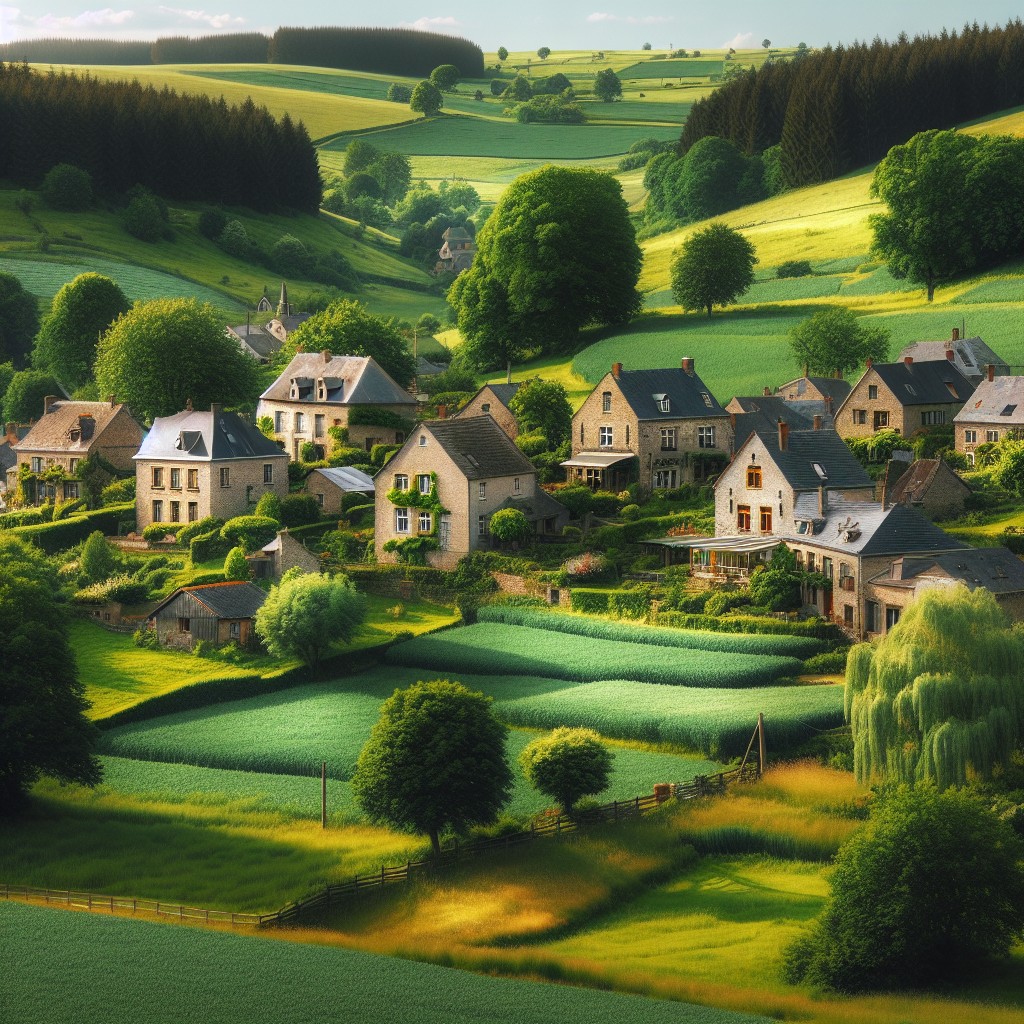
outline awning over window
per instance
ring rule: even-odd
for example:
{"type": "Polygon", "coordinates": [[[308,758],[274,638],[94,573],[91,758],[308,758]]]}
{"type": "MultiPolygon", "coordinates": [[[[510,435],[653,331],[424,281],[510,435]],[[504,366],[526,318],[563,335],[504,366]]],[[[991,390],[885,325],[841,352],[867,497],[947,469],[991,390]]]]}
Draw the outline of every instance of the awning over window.
{"type": "Polygon", "coordinates": [[[635,458],[634,453],[592,452],[580,452],[574,457],[561,463],[562,467],[580,467],[604,469],[623,461],[635,458]]]}
{"type": "Polygon", "coordinates": [[[721,537],[711,538],[689,537],[667,537],[658,539],[644,541],[641,543],[674,548],[684,548],[713,551],[726,551],[740,553],[772,550],[784,542],[778,538],[762,537],[721,537]]]}

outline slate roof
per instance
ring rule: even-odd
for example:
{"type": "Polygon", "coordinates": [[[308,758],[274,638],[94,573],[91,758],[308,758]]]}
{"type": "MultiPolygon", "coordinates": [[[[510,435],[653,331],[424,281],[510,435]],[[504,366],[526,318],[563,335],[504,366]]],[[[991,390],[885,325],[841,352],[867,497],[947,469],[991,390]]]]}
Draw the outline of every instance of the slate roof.
{"type": "Polygon", "coordinates": [[[411,436],[407,444],[416,446],[420,433],[424,431],[431,434],[469,480],[535,474],[535,468],[491,417],[485,417],[451,418],[423,423],[411,436]]]}
{"type": "Polygon", "coordinates": [[[324,404],[323,400],[317,400],[316,382],[322,378],[335,386],[328,388],[326,403],[342,405],[416,405],[416,399],[397,384],[370,356],[332,356],[327,360],[319,353],[297,353],[274,382],[262,395],[260,399],[282,402],[305,402],[324,404]],[[292,378],[308,380],[308,393],[299,399],[290,398],[292,378]]]}
{"type": "Polygon", "coordinates": [[[51,404],[48,412],[44,413],[17,445],[19,451],[43,450],[86,454],[93,443],[124,406],[107,402],[56,401],[51,404]],[[70,438],[72,430],[80,430],[79,438],[74,441],[70,438]]]}
{"type": "Polygon", "coordinates": [[[508,407],[511,400],[521,387],[521,383],[518,382],[514,383],[504,383],[490,384],[486,385],[498,399],[502,404],[508,407]]]}
{"type": "MultiPolygon", "coordinates": [[[[897,476],[891,483],[888,478],[894,463],[890,462],[886,469],[886,500],[891,503],[904,502],[913,503],[923,501],[943,463],[938,459],[921,459],[909,464],[902,464],[902,474],[897,476]]],[[[970,487],[946,465],[945,471],[956,479],[964,491],[969,493],[970,487]]],[[[895,473],[900,473],[900,464],[896,462],[895,473]]]]}
{"type": "Polygon", "coordinates": [[[10,443],[6,440],[0,443],[0,482],[2,482],[6,471],[14,467],[17,462],[17,456],[10,443]]]}
{"type": "Polygon", "coordinates": [[[255,458],[288,457],[281,448],[236,413],[218,409],[206,411],[184,411],[173,416],[156,418],[134,459],[162,459],[176,461],[220,461],[255,458]]]}
{"type": "Polygon", "coordinates": [[[370,476],[360,470],[349,467],[328,467],[316,469],[310,479],[318,474],[343,491],[372,494],[375,488],[374,481],[370,476]]]}
{"type": "Polygon", "coordinates": [[[790,403],[777,396],[737,396],[730,402],[729,406],[739,405],[741,411],[735,412],[735,434],[737,438],[745,438],[755,431],[763,431],[768,432],[776,429],[780,418],[789,425],[792,430],[807,430],[813,428],[813,416],[798,408],[796,403],[790,403]]]}
{"type": "Polygon", "coordinates": [[[984,379],[977,386],[972,397],[954,418],[955,423],[990,423],[994,425],[1019,426],[1024,425],[1024,377],[1016,376],[1001,376],[991,381],[984,379]]]}
{"type": "Polygon", "coordinates": [[[416,373],[417,377],[435,375],[445,371],[447,366],[434,363],[422,356],[417,356],[416,373]]]}
{"type": "Polygon", "coordinates": [[[243,324],[229,327],[228,331],[259,355],[262,358],[269,360],[281,349],[283,343],[279,339],[259,325],[253,324],[243,324]]]}
{"type": "Polygon", "coordinates": [[[501,508],[514,508],[522,512],[528,520],[533,521],[564,515],[568,516],[568,509],[549,494],[539,487],[535,494],[527,497],[510,497],[502,504],[501,508]]]}
{"type": "Polygon", "coordinates": [[[265,601],[267,594],[250,582],[224,582],[180,588],[163,601],[150,614],[151,618],[183,593],[187,593],[211,611],[217,619],[247,619],[252,618],[265,601]]]}
{"type": "Polygon", "coordinates": [[[689,373],[678,367],[646,370],[622,370],[618,378],[611,378],[639,420],[676,420],[683,419],[724,417],[728,415],[698,375],[689,373]],[[669,408],[667,412],[660,411],[657,396],[665,396],[669,402],[669,408]]]}
{"type": "MultiPolygon", "coordinates": [[[[821,486],[828,488],[851,488],[872,486],[871,479],[845,443],[834,430],[789,431],[786,451],[780,450],[777,430],[755,432],[756,442],[780,469],[789,485],[796,491],[816,490],[821,486]],[[815,468],[816,464],[823,471],[823,475],[815,468]]],[[[748,443],[749,438],[737,444],[737,451],[748,443]]]]}
{"type": "Polygon", "coordinates": [[[808,376],[795,379],[778,386],[775,390],[775,395],[782,397],[790,388],[794,388],[797,397],[789,400],[794,402],[807,401],[815,401],[815,399],[805,399],[801,397],[806,393],[808,382],[818,389],[822,395],[831,396],[836,405],[842,402],[851,391],[851,385],[845,380],[841,378],[808,376]]]}
{"type": "Polygon", "coordinates": [[[281,324],[286,334],[290,334],[295,330],[303,323],[310,318],[312,314],[308,312],[292,313],[280,314],[274,317],[274,320],[281,324]]]}
{"type": "Polygon", "coordinates": [[[968,548],[952,553],[929,556],[909,556],[895,561],[889,570],[872,578],[871,583],[913,590],[926,577],[945,579],[963,583],[971,590],[981,586],[996,594],[1010,594],[1024,591],[1024,565],[1018,557],[1004,547],[968,548]]]}
{"type": "Polygon", "coordinates": [[[873,368],[885,385],[903,406],[964,403],[968,401],[974,392],[974,385],[951,363],[944,358],[940,361],[927,361],[909,364],[905,362],[874,364],[873,368]]]}
{"type": "Polygon", "coordinates": [[[1010,368],[1006,362],[978,336],[971,338],[964,338],[946,341],[922,341],[913,343],[902,350],[898,357],[901,361],[909,355],[915,362],[948,361],[946,353],[951,349],[954,353],[954,364],[967,376],[977,382],[986,374],[987,366],[991,364],[995,366],[997,374],[1008,374],[1010,368]]]}

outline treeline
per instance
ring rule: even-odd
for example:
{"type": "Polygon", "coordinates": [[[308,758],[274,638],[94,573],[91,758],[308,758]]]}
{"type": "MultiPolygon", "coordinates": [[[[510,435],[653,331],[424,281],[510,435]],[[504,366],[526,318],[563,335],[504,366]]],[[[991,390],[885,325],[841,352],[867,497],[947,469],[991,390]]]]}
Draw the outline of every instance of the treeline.
{"type": "Polygon", "coordinates": [[[709,135],[728,139],[747,155],[759,154],[775,145],[780,145],[780,166],[786,187],[822,182],[882,158],[889,149],[925,129],[950,126],[1024,102],[1024,23],[1017,19],[1000,28],[968,26],[961,31],[920,37],[825,48],[799,61],[769,63],[747,72],[694,105],[679,142],[683,154],[709,135]]]}
{"type": "Polygon", "coordinates": [[[230,108],[224,100],[144,87],[136,81],[101,82],[89,76],[66,73],[39,74],[23,65],[0,64],[0,137],[10,142],[0,147],[0,177],[34,188],[56,164],[69,163],[88,171],[98,192],[120,195],[138,183],[170,199],[207,201],[262,210],[284,207],[317,212],[322,191],[317,156],[304,126],[285,115],[280,121],[250,100],[230,108]]]}
{"type": "Polygon", "coordinates": [[[109,39],[71,39],[59,38],[20,40],[0,45],[0,61],[94,65],[135,65],[177,63],[280,63],[427,77],[436,66],[451,64],[457,66],[463,78],[483,77],[484,68],[482,48],[468,40],[439,33],[426,33],[410,29],[324,27],[316,28],[280,28],[270,37],[255,32],[197,37],[169,37],[150,42],[125,42],[109,39]]]}

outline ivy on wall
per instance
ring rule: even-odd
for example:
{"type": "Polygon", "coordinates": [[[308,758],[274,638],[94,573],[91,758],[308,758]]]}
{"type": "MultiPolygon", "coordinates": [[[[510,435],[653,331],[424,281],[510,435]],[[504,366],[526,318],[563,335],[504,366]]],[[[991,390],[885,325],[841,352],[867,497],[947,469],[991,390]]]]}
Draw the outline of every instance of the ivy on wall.
{"type": "Polygon", "coordinates": [[[441,515],[450,511],[441,504],[438,494],[436,473],[430,473],[431,487],[427,494],[421,493],[418,487],[413,487],[407,490],[393,488],[387,492],[386,498],[396,508],[405,508],[410,510],[410,527],[412,510],[431,512],[431,531],[404,539],[393,538],[383,545],[383,551],[395,553],[400,561],[408,564],[425,565],[427,554],[439,548],[437,537],[441,515]]]}

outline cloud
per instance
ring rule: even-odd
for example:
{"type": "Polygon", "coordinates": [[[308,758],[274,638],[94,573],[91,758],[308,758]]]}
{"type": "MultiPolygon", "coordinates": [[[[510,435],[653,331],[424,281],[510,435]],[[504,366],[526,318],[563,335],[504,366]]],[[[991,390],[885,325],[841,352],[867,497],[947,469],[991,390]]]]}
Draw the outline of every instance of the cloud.
{"type": "Polygon", "coordinates": [[[400,27],[407,28],[411,28],[420,31],[435,31],[439,29],[446,29],[460,27],[462,23],[457,19],[451,16],[442,16],[440,17],[422,17],[413,22],[402,22],[400,27]]]}
{"type": "Polygon", "coordinates": [[[730,40],[722,44],[722,48],[727,49],[750,49],[756,47],[754,32],[747,32],[745,33],[739,33],[730,40]]]}
{"type": "Polygon", "coordinates": [[[135,11],[131,10],[116,11],[110,8],[105,8],[100,10],[87,10],[72,16],[58,16],[47,14],[41,17],[27,20],[35,30],[48,32],[81,29],[90,29],[107,26],[123,26],[135,17],[135,11]]]}
{"type": "Polygon", "coordinates": [[[206,24],[213,28],[218,29],[245,24],[245,18],[235,17],[227,13],[219,14],[210,14],[203,10],[178,9],[160,5],[159,10],[164,13],[178,16],[189,20],[206,24]]]}
{"type": "Polygon", "coordinates": [[[633,25],[655,25],[669,23],[675,19],[671,16],[622,16],[610,13],[595,12],[586,17],[587,23],[623,23],[633,25]]]}

